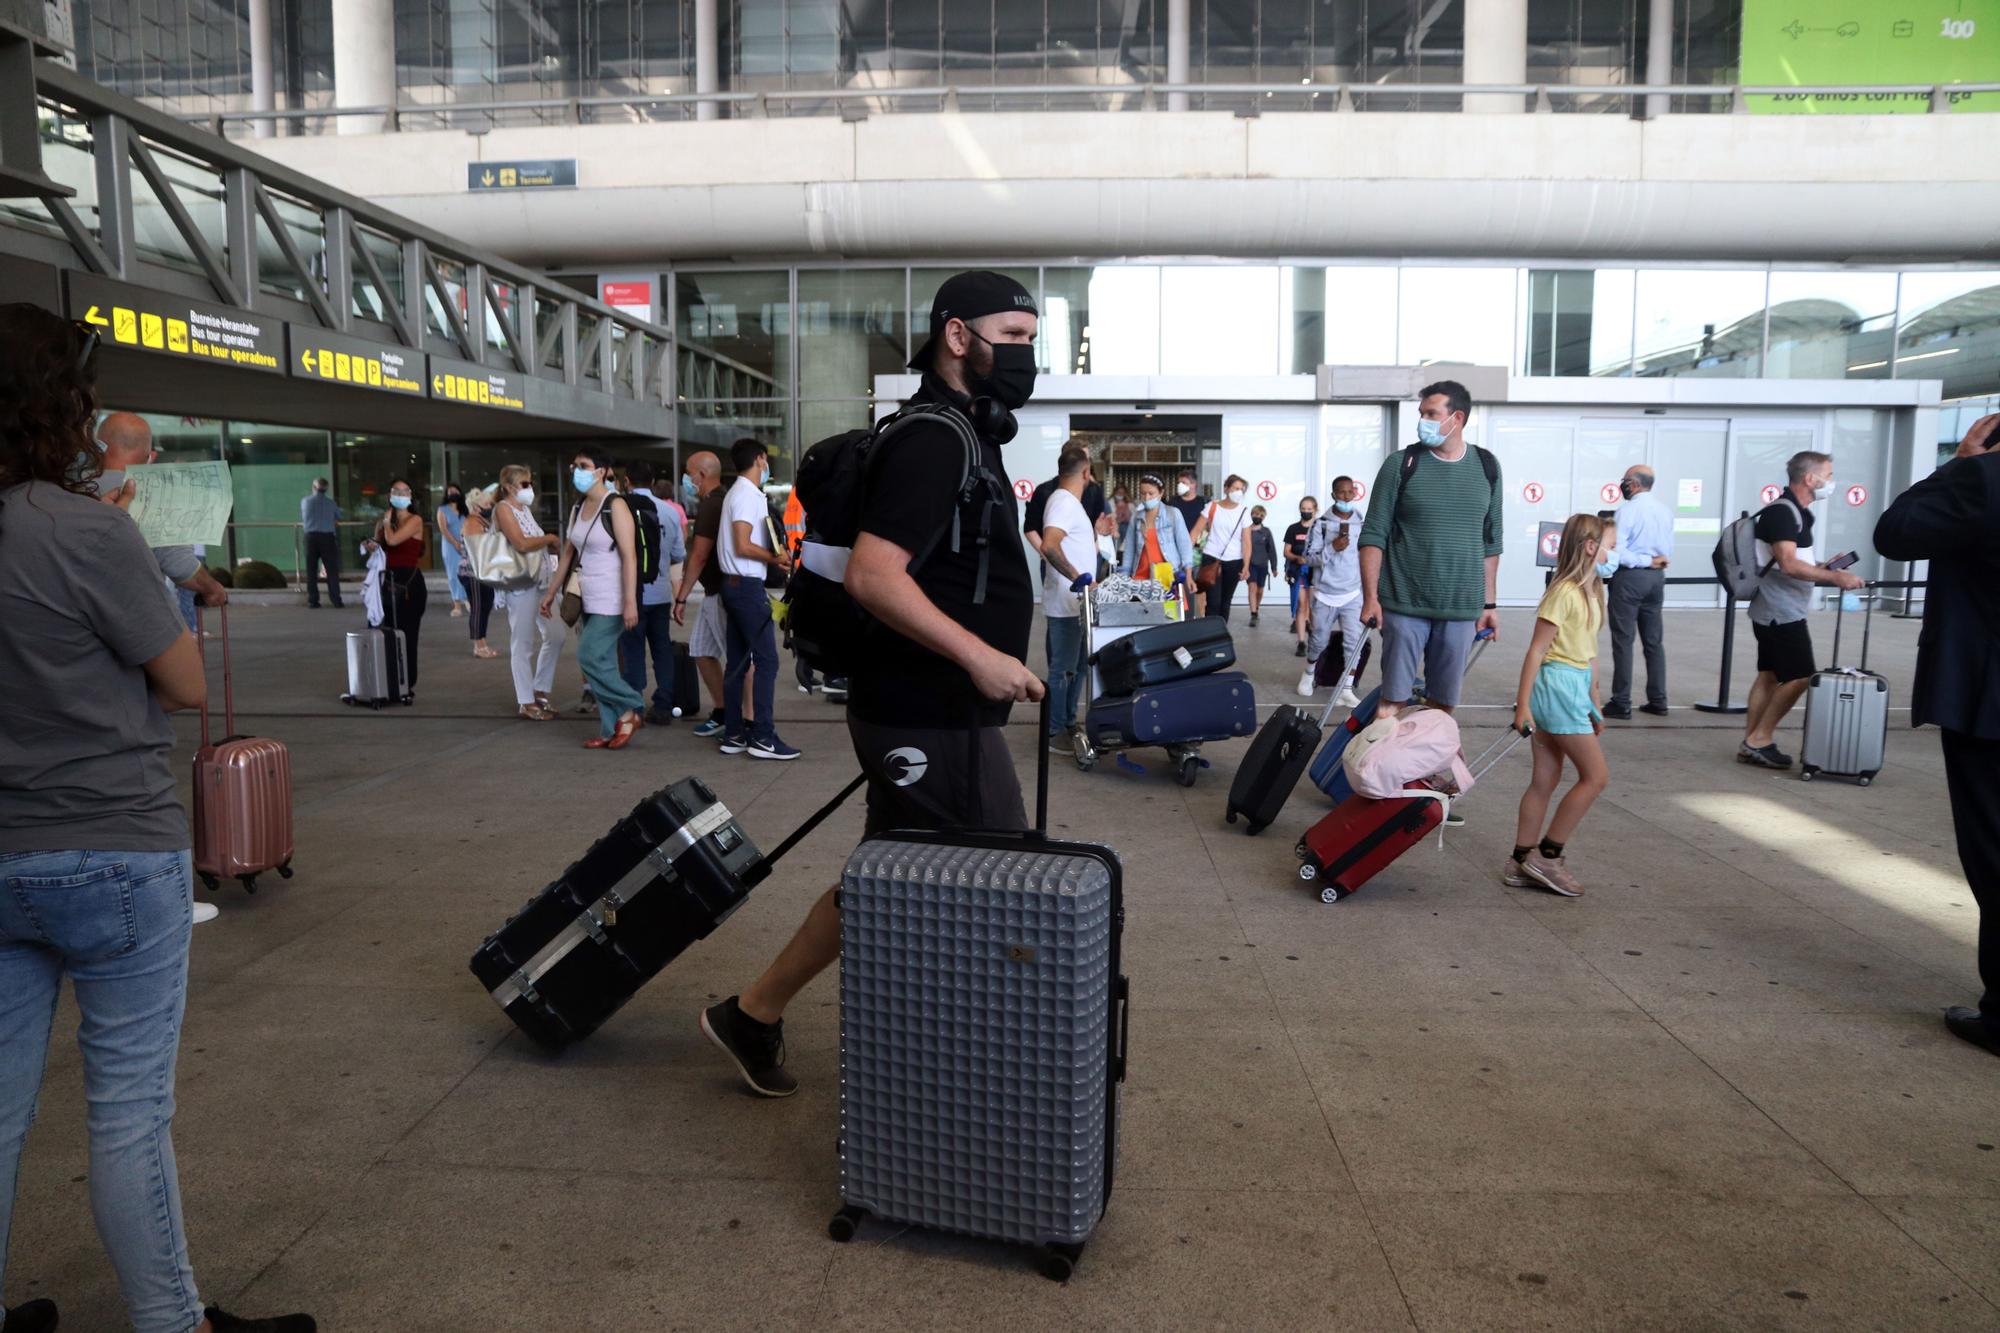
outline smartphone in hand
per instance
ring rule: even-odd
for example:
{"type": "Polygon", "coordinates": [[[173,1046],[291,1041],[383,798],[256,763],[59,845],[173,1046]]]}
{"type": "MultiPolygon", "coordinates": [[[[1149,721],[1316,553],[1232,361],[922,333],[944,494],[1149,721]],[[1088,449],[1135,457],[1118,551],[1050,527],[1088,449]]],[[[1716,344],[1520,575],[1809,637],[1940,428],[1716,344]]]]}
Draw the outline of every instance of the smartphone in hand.
{"type": "Polygon", "coordinates": [[[1858,561],[1858,554],[1852,550],[1835,556],[1826,562],[1825,568],[1836,571],[1848,569],[1858,561]]]}

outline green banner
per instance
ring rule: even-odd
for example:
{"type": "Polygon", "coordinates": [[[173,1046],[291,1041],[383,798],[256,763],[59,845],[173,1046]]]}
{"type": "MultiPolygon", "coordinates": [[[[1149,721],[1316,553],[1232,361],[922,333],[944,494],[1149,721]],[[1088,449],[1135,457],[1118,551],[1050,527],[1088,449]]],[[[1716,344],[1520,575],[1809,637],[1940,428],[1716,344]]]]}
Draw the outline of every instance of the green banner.
{"type": "MultiPolygon", "coordinates": [[[[1846,86],[2000,82],[2000,0],[1743,0],[1740,82],[1747,85],[1846,86]]],[[[1827,95],[1795,94],[1750,96],[1749,110],[1767,114],[1922,114],[1931,110],[1928,95],[1859,92],[1827,95]]],[[[1951,110],[2000,111],[2000,93],[1952,93],[1951,110]]]]}

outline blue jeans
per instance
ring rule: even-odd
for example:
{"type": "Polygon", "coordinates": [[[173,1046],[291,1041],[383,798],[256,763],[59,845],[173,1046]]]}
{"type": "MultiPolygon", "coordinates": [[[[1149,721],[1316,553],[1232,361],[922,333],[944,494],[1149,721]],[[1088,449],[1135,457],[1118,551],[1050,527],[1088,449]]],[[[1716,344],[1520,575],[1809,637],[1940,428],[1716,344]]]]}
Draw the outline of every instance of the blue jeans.
{"type": "Polygon", "coordinates": [[[191,920],[191,858],[186,852],[61,851],[0,854],[0,1279],[4,1266],[23,1142],[34,1117],[61,980],[70,976],[81,1016],[77,1039],[83,1056],[90,1153],[89,1185],[93,1216],[119,1279],[133,1325],[141,1333],[187,1333],[204,1315],[187,1253],[170,1128],[177,1049],[185,1000],[191,920]]]}
{"type": "Polygon", "coordinates": [[[175,586],[174,590],[182,617],[191,633],[197,630],[197,598],[194,592],[186,588],[175,586]]]}
{"type": "Polygon", "coordinates": [[[620,717],[626,712],[643,709],[644,699],[642,692],[628,684],[620,673],[617,648],[624,631],[622,617],[617,615],[586,613],[582,620],[578,643],[578,659],[584,678],[598,706],[602,736],[609,737],[615,732],[620,717]]]}
{"type": "Polygon", "coordinates": [[[1086,670],[1083,661],[1083,628],[1080,616],[1047,616],[1046,621],[1046,652],[1052,735],[1064,732],[1075,723],[1086,670]]]}
{"type": "Polygon", "coordinates": [[[670,603],[640,606],[640,625],[621,634],[618,650],[620,672],[625,682],[644,696],[647,682],[646,660],[649,649],[658,683],[651,696],[651,707],[663,713],[672,713],[675,670],[672,633],[672,607],[670,603]]]}
{"type": "Polygon", "coordinates": [[[777,673],[777,646],[769,599],[761,580],[726,578],[721,593],[725,621],[727,654],[724,685],[725,737],[740,738],[747,734],[756,742],[775,740],[775,684],[777,673]],[[756,669],[753,685],[755,718],[746,725],[742,709],[743,680],[753,663],[756,669]]]}
{"type": "Polygon", "coordinates": [[[1301,569],[1296,576],[1289,584],[1289,597],[1292,617],[1296,621],[1301,603],[1301,597],[1309,592],[1312,585],[1313,570],[1309,566],[1301,569]]]}

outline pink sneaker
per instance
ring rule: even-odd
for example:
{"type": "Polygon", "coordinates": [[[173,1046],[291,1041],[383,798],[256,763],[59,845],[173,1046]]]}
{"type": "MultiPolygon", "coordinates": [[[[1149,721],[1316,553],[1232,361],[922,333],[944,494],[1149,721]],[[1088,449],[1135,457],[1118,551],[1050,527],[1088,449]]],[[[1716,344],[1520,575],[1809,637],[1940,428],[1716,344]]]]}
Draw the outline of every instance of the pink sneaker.
{"type": "Polygon", "coordinates": [[[1569,872],[1563,858],[1547,859],[1538,850],[1528,854],[1522,864],[1522,870],[1529,879],[1559,895],[1572,898],[1582,896],[1585,891],[1569,872]]]}
{"type": "Polygon", "coordinates": [[[1501,881],[1505,886],[1516,888],[1530,887],[1535,884],[1526,874],[1521,864],[1515,861],[1509,856],[1504,860],[1501,881]]]}

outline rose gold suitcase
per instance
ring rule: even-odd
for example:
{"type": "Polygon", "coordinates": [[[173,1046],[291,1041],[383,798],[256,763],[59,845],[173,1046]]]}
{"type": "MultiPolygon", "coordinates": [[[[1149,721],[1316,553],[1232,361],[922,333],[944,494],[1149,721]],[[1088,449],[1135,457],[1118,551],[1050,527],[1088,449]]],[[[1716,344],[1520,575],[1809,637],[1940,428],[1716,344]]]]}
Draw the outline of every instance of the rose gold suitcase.
{"type": "Polygon", "coordinates": [[[289,880],[294,846],[291,775],[288,749],[276,740],[236,735],[226,605],[221,611],[225,738],[211,744],[207,703],[201,708],[201,742],[193,764],[193,862],[207,887],[213,892],[223,877],[236,877],[248,892],[254,892],[256,875],[273,869],[289,880]]]}

